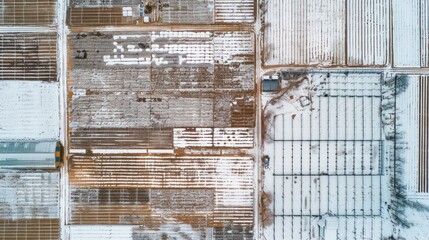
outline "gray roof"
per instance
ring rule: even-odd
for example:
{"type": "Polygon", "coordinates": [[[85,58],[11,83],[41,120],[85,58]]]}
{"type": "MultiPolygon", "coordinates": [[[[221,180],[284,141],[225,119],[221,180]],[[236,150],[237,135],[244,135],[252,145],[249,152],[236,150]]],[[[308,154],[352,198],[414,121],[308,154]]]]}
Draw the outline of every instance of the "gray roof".
{"type": "Polygon", "coordinates": [[[57,141],[16,141],[14,142],[0,142],[0,168],[21,169],[55,169],[55,154],[57,141]]]}
{"type": "Polygon", "coordinates": [[[279,82],[278,79],[264,79],[262,82],[262,88],[263,92],[273,92],[277,90],[279,86],[279,82]]]}

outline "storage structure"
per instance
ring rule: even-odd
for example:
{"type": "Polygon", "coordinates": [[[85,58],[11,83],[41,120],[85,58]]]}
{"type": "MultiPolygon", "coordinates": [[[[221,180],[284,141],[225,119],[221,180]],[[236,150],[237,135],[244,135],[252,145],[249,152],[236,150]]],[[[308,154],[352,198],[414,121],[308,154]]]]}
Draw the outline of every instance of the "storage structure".
{"type": "Polygon", "coordinates": [[[60,142],[54,141],[17,141],[13,142],[0,142],[0,168],[7,169],[55,169],[60,166],[61,162],[61,146],[60,142]]]}

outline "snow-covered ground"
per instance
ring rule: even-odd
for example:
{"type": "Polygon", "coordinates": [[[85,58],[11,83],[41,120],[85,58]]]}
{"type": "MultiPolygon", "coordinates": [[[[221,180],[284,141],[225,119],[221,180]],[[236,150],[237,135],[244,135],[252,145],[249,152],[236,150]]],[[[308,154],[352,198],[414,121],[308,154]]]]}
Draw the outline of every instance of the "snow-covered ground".
{"type": "Polygon", "coordinates": [[[263,234],[266,239],[322,239],[323,228],[319,227],[321,219],[328,218],[328,224],[336,230],[338,239],[380,239],[389,235],[392,230],[387,212],[389,199],[388,176],[384,167],[386,159],[380,113],[382,88],[381,74],[348,74],[334,73],[323,73],[299,74],[290,76],[280,93],[263,95],[266,133],[263,151],[270,159],[269,167],[264,170],[263,191],[273,197],[269,208],[274,214],[273,224],[265,228],[263,234]]]}
{"type": "MultiPolygon", "coordinates": [[[[397,82],[396,112],[397,120],[396,128],[397,134],[397,142],[398,148],[397,155],[399,160],[397,164],[400,164],[403,170],[402,175],[399,179],[404,186],[405,193],[409,201],[416,203],[422,204],[429,207],[429,193],[425,191],[424,184],[427,184],[428,180],[423,173],[422,167],[424,160],[421,156],[424,149],[420,141],[424,136],[423,132],[423,127],[420,123],[423,105],[420,99],[424,99],[422,88],[423,86],[423,81],[427,81],[428,76],[412,75],[399,75],[397,82]]],[[[408,228],[400,225],[395,228],[397,234],[406,239],[428,239],[429,233],[429,212],[420,207],[416,208],[411,205],[404,206],[404,219],[412,226],[408,228]]]]}

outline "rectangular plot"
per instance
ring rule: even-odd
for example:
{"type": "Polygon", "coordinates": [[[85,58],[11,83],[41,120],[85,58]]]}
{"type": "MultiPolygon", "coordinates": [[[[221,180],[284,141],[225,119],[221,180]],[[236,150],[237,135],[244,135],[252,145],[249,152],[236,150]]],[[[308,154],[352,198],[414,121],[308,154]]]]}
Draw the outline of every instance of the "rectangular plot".
{"type": "Polygon", "coordinates": [[[301,1],[291,0],[284,1],[278,0],[268,2],[266,6],[267,12],[265,15],[265,20],[269,26],[265,30],[265,49],[266,53],[265,60],[267,65],[315,65],[319,64],[326,65],[341,65],[345,63],[345,42],[343,41],[345,33],[345,0],[335,0],[327,3],[317,2],[309,2],[303,4],[301,1]],[[325,14],[331,10],[335,13],[333,14],[325,14]],[[317,37],[313,37],[317,33],[317,37]]]}
{"type": "Polygon", "coordinates": [[[359,191],[356,191],[356,184],[356,180],[358,181],[361,179],[357,178],[347,178],[346,181],[346,189],[345,187],[346,192],[346,196],[345,201],[346,199],[346,215],[361,215],[361,214],[356,207],[356,203],[362,201],[362,197],[359,191]]]}
{"type": "Polygon", "coordinates": [[[338,117],[339,112],[338,105],[338,98],[329,98],[328,103],[328,115],[329,113],[328,120],[328,125],[326,126],[328,130],[327,129],[327,134],[325,137],[325,139],[334,140],[335,140],[339,139],[338,132],[339,128],[338,117]]]}
{"type": "Polygon", "coordinates": [[[381,239],[382,237],[381,231],[382,227],[382,223],[383,219],[380,217],[357,217],[353,218],[349,217],[338,217],[338,239],[381,239]]]}
{"type": "Polygon", "coordinates": [[[333,141],[329,141],[328,144],[328,152],[327,167],[328,171],[327,174],[329,174],[330,173],[335,175],[338,171],[337,153],[338,151],[338,143],[333,141]]]}
{"type": "Polygon", "coordinates": [[[340,184],[337,177],[329,177],[326,182],[327,182],[329,190],[327,197],[328,198],[329,206],[328,210],[329,212],[334,214],[338,214],[340,206],[339,199],[339,193],[338,184],[340,184]]]}
{"type": "Polygon", "coordinates": [[[0,212],[0,219],[10,220],[29,219],[54,219],[59,217],[59,172],[54,172],[50,173],[46,172],[32,172],[7,170],[9,172],[1,172],[0,175],[0,201],[1,205],[0,212]]]}
{"type": "Polygon", "coordinates": [[[292,172],[292,162],[289,157],[284,157],[286,156],[290,156],[292,153],[292,142],[282,142],[278,141],[274,143],[275,147],[274,158],[274,173],[277,174],[291,174],[292,172]]]}
{"type": "Polygon", "coordinates": [[[385,65],[387,62],[388,43],[387,41],[389,33],[389,4],[383,0],[359,1],[348,0],[347,3],[347,54],[348,52],[347,61],[350,66],[375,65],[385,65]]]}
{"type": "Polygon", "coordinates": [[[174,128],[174,146],[183,148],[190,147],[236,147],[249,148],[253,147],[253,129],[241,128],[174,128]]]}
{"type": "MultiPolygon", "coordinates": [[[[319,111],[317,112],[313,112],[309,114],[311,129],[309,135],[310,133],[310,139],[313,140],[319,140],[321,137],[321,114],[324,114],[319,111]]],[[[313,108],[318,109],[320,108],[318,99],[317,101],[313,101],[313,108]]]]}
{"type": "Polygon", "coordinates": [[[288,117],[286,116],[285,128],[289,128],[289,129],[291,133],[291,139],[297,140],[306,139],[304,138],[303,137],[303,132],[305,128],[309,127],[310,126],[303,125],[302,119],[302,115],[301,114],[291,115],[291,120],[290,125],[287,125],[286,124],[288,124],[288,117]]]}
{"type": "Polygon", "coordinates": [[[345,108],[344,110],[345,120],[344,139],[348,140],[352,140],[356,139],[355,133],[357,130],[357,125],[356,127],[357,122],[360,122],[360,117],[355,115],[357,107],[356,106],[356,102],[357,98],[355,97],[346,97],[345,100],[345,108]]]}
{"type": "Polygon", "coordinates": [[[254,0],[215,0],[214,10],[215,14],[215,23],[252,23],[254,20],[254,16],[256,4],[254,0]]]}
{"type": "Polygon", "coordinates": [[[309,200],[311,212],[311,215],[319,215],[324,212],[321,211],[322,205],[323,204],[321,200],[321,189],[320,185],[321,185],[319,176],[312,176],[307,179],[310,185],[311,196],[310,196],[309,200]]]}
{"type": "Polygon", "coordinates": [[[330,210],[330,202],[334,200],[332,198],[331,200],[329,193],[330,193],[329,188],[330,184],[329,179],[327,176],[320,176],[319,182],[320,188],[320,206],[319,204],[321,214],[326,213],[328,213],[330,210]]]}
{"type": "Polygon", "coordinates": [[[318,149],[319,153],[319,159],[317,159],[318,162],[319,174],[324,175],[328,174],[331,169],[329,167],[328,160],[329,162],[329,158],[328,151],[329,153],[330,142],[328,141],[319,141],[320,147],[321,148],[317,149],[316,148],[316,152],[318,149]]]}
{"type": "Polygon", "coordinates": [[[279,217],[275,217],[274,222],[274,239],[292,239],[290,238],[292,231],[292,225],[291,218],[279,217]]]}
{"type": "Polygon", "coordinates": [[[98,189],[94,188],[85,188],[87,189],[81,188],[83,189],[72,189],[70,196],[72,204],[76,204],[111,205],[115,205],[119,204],[122,205],[145,204],[149,203],[149,190],[145,189],[131,188],[102,188],[98,189]]]}
{"type": "Polygon", "coordinates": [[[0,81],[0,134],[3,139],[33,139],[37,140],[52,139],[57,139],[59,136],[59,116],[60,118],[59,108],[58,83],[53,83],[29,81],[0,81]]]}
{"type": "Polygon", "coordinates": [[[166,129],[157,129],[125,128],[78,128],[73,130],[70,137],[71,141],[71,148],[82,149],[117,149],[121,148],[128,149],[171,149],[173,146],[173,138],[172,129],[164,128],[166,129]]]}
{"type": "MultiPolygon", "coordinates": [[[[293,181],[292,184],[292,205],[290,206],[291,208],[291,215],[302,215],[303,213],[302,204],[302,200],[303,192],[301,192],[302,186],[302,177],[294,176],[295,177],[291,177],[293,181]]],[[[286,208],[288,207],[287,205],[286,208]]]]}
{"type": "Polygon", "coordinates": [[[368,119],[365,120],[364,118],[365,98],[355,98],[354,108],[354,112],[353,114],[355,117],[356,118],[354,122],[354,136],[356,140],[363,140],[364,138],[364,128],[365,128],[364,124],[368,119]]]}
{"type": "Polygon", "coordinates": [[[60,219],[29,219],[5,220],[0,220],[0,234],[3,239],[37,239],[56,240],[60,238],[60,219]]]}
{"type": "Polygon", "coordinates": [[[276,192],[274,215],[291,215],[293,212],[292,206],[293,206],[294,201],[296,201],[296,197],[294,195],[294,179],[293,177],[289,177],[277,176],[275,180],[276,180],[276,183],[274,187],[276,192]]]}
{"type": "Polygon", "coordinates": [[[319,190],[319,178],[311,176],[276,176],[275,191],[276,189],[275,206],[275,215],[293,215],[295,216],[306,215],[310,216],[311,215],[319,214],[320,209],[319,208],[320,195],[319,190]]]}
{"type": "Polygon", "coordinates": [[[409,0],[405,1],[401,0],[392,0],[393,20],[393,42],[394,62],[395,66],[402,67],[420,67],[421,58],[420,57],[421,49],[420,40],[422,36],[420,36],[420,12],[421,0],[409,0]]]}
{"type": "Polygon", "coordinates": [[[312,114],[305,113],[303,114],[299,114],[299,116],[301,119],[301,124],[300,122],[301,128],[301,135],[297,137],[299,137],[299,139],[303,139],[307,140],[311,139],[311,132],[312,132],[314,128],[315,127],[311,125],[312,121],[312,114]]]}
{"type": "Polygon", "coordinates": [[[213,7],[215,0],[201,0],[197,1],[181,0],[167,0],[164,7],[162,11],[162,21],[166,23],[178,23],[199,24],[209,24],[214,22],[214,9],[213,7]]]}
{"type": "Polygon", "coordinates": [[[112,25],[117,25],[136,24],[138,17],[138,11],[137,6],[128,5],[130,6],[125,5],[123,6],[78,6],[74,7],[71,5],[68,10],[68,24],[73,27],[80,26],[89,26],[112,25]],[[123,11],[124,7],[127,8],[132,8],[131,11],[123,11]]]}
{"type": "Polygon", "coordinates": [[[364,142],[358,141],[360,142],[355,142],[354,158],[354,168],[355,174],[359,175],[363,174],[369,170],[367,167],[368,167],[368,163],[363,156],[364,156],[363,146],[364,142]]]}
{"type": "Polygon", "coordinates": [[[337,108],[336,106],[337,114],[337,118],[335,121],[337,122],[337,126],[336,131],[337,129],[337,134],[336,139],[347,139],[348,136],[346,134],[347,128],[353,128],[349,126],[348,125],[352,123],[350,117],[351,116],[346,115],[347,108],[352,108],[352,106],[347,106],[347,98],[343,97],[338,97],[337,100],[337,108]]]}
{"type": "Polygon", "coordinates": [[[295,120],[296,117],[300,117],[295,114],[293,113],[287,113],[283,115],[279,115],[275,118],[278,122],[279,120],[278,125],[276,121],[276,126],[279,126],[282,131],[279,131],[279,138],[276,138],[282,140],[300,139],[298,134],[297,136],[297,131],[301,131],[298,129],[294,130],[293,126],[296,121],[295,120]]]}
{"type": "Polygon", "coordinates": [[[358,215],[365,215],[364,210],[365,212],[365,201],[366,201],[364,193],[365,189],[364,178],[355,178],[354,185],[354,210],[357,216],[358,215]],[[358,199],[355,198],[358,197],[358,199]]]}
{"type": "Polygon", "coordinates": [[[102,239],[111,240],[115,239],[122,240],[133,240],[133,226],[104,225],[106,226],[94,225],[89,226],[81,225],[69,225],[68,228],[70,240],[90,240],[99,238],[102,239]]]}
{"type": "Polygon", "coordinates": [[[293,174],[303,174],[303,160],[302,155],[301,142],[292,142],[292,152],[291,156],[285,156],[286,159],[290,159],[292,162],[292,168],[291,170],[293,174]]]}
{"type": "Polygon", "coordinates": [[[0,80],[23,80],[46,81],[57,81],[57,54],[56,47],[57,43],[56,38],[56,34],[44,33],[0,33],[0,80]]]}
{"type": "Polygon", "coordinates": [[[55,0],[2,0],[0,3],[0,25],[39,26],[53,26],[55,17],[56,16],[55,12],[57,1],[55,0]]]}
{"type": "Polygon", "coordinates": [[[306,175],[311,173],[311,169],[315,167],[311,165],[314,163],[316,163],[316,161],[313,162],[312,159],[313,156],[311,154],[311,146],[309,141],[301,142],[300,141],[299,147],[301,152],[301,159],[299,160],[301,163],[301,174],[302,174],[306,175]]]}
{"type": "Polygon", "coordinates": [[[346,142],[337,142],[336,146],[335,159],[329,159],[336,162],[335,166],[336,170],[335,170],[334,174],[342,175],[347,174],[347,168],[346,170],[347,164],[347,156],[346,142]]]}
{"type": "MultiPolygon", "coordinates": [[[[291,157],[293,154],[293,150],[294,142],[290,141],[291,142],[283,142],[283,146],[284,150],[280,156],[282,156],[283,162],[283,174],[294,174],[294,163],[291,157]]],[[[281,143],[280,141],[279,143],[281,143]]],[[[277,148],[276,149],[277,151],[277,148]]]]}
{"type": "Polygon", "coordinates": [[[332,189],[336,194],[337,204],[337,209],[336,214],[341,215],[347,215],[348,210],[351,208],[351,203],[348,203],[348,197],[347,193],[348,189],[349,188],[354,186],[350,183],[350,180],[345,177],[341,176],[340,176],[336,178],[336,183],[332,189]]]}
{"type": "Polygon", "coordinates": [[[312,211],[312,201],[311,203],[312,198],[312,194],[315,194],[311,192],[312,188],[311,189],[312,182],[310,177],[306,176],[305,177],[301,177],[301,184],[300,188],[302,191],[302,195],[300,200],[301,204],[301,213],[304,215],[311,215],[312,211]]]}
{"type": "Polygon", "coordinates": [[[344,143],[346,147],[345,150],[345,173],[348,174],[353,174],[353,175],[357,174],[360,169],[358,169],[358,165],[356,163],[359,159],[356,158],[355,152],[360,150],[357,147],[355,142],[348,141],[344,143]]]}
{"type": "Polygon", "coordinates": [[[320,199],[321,203],[320,208],[321,213],[329,213],[337,215],[361,216],[366,215],[380,215],[381,208],[380,203],[381,195],[380,182],[380,176],[340,176],[336,177],[332,176],[320,176],[320,199]]]}
{"type": "Polygon", "coordinates": [[[330,117],[330,113],[329,111],[331,106],[329,104],[329,99],[331,98],[325,97],[319,97],[320,101],[320,111],[319,109],[320,117],[320,139],[329,139],[329,125],[332,120],[330,117]]]}

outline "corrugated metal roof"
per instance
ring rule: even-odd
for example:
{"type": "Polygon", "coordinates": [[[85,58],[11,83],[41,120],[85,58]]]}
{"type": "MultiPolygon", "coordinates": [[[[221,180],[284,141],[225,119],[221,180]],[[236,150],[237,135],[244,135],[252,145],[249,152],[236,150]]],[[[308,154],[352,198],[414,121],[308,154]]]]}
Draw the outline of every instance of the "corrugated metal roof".
{"type": "Polygon", "coordinates": [[[191,0],[166,0],[161,14],[163,22],[168,23],[173,23],[204,24],[208,24],[213,23],[214,17],[214,2],[217,0],[197,0],[199,1],[191,0]]]}
{"type": "Polygon", "coordinates": [[[0,171],[0,189],[3,194],[0,197],[0,219],[19,219],[44,218],[42,219],[58,218],[59,206],[59,173],[57,172],[47,173],[49,172],[8,171],[0,171]]]}
{"type": "Polygon", "coordinates": [[[35,240],[58,240],[60,237],[60,219],[28,219],[8,220],[4,220],[0,219],[0,236],[3,239],[18,240],[16,239],[35,240]]]}
{"type": "Polygon", "coordinates": [[[254,130],[251,128],[174,128],[174,147],[178,148],[195,147],[205,147],[238,148],[253,148],[254,130]]]}
{"type": "Polygon", "coordinates": [[[56,34],[50,33],[0,33],[0,80],[25,80],[48,81],[57,81],[57,77],[56,38],[56,34]]]}
{"type": "Polygon", "coordinates": [[[383,66],[388,63],[389,43],[389,29],[390,13],[389,8],[390,6],[389,1],[381,0],[363,0],[359,1],[353,0],[347,0],[347,23],[346,27],[347,49],[347,65],[352,66],[372,66],[374,65],[383,66]]]}
{"type": "Polygon", "coordinates": [[[0,168],[7,169],[57,169],[56,163],[55,152],[51,153],[47,153],[25,154],[0,154],[0,168]]]}
{"type": "MultiPolygon", "coordinates": [[[[246,154],[253,148],[255,117],[254,66],[255,62],[254,37],[252,32],[196,31],[157,31],[151,32],[82,32],[69,37],[73,52],[86,49],[88,54],[86,59],[77,58],[73,59],[70,83],[70,125],[72,149],[79,153],[70,158],[70,177],[68,203],[68,222],[73,225],[94,224],[108,226],[95,229],[104,236],[116,228],[109,225],[122,224],[145,225],[130,230],[134,239],[153,239],[182,236],[192,239],[249,239],[253,238],[254,198],[254,178],[253,157],[246,154]],[[86,153],[78,149],[92,149],[86,153]],[[118,52],[124,57],[118,58],[118,52]]],[[[73,238],[90,238],[91,234],[85,228],[71,227],[73,238]]],[[[184,9],[191,11],[200,9],[184,9]]]]}
{"type": "Polygon", "coordinates": [[[0,175],[0,238],[5,239],[37,239],[41,240],[52,239],[59,239],[59,172],[21,171],[1,170],[0,175]]]}
{"type": "Polygon", "coordinates": [[[53,83],[30,81],[0,81],[0,138],[7,141],[20,140],[35,140],[58,139],[59,135],[59,98],[58,91],[59,87],[58,83],[53,83]]]}
{"type": "Polygon", "coordinates": [[[80,49],[88,49],[87,59],[74,59],[69,87],[73,94],[70,98],[70,106],[71,148],[76,149],[161,149],[183,147],[189,143],[192,137],[189,131],[173,139],[173,128],[209,128],[215,126],[212,147],[233,147],[253,147],[253,127],[255,123],[254,72],[254,35],[249,32],[198,32],[162,31],[131,33],[117,32],[83,33],[75,34],[69,38],[74,52],[80,49]],[[117,59],[118,51],[125,56],[117,59]]]}
{"type": "Polygon", "coordinates": [[[149,229],[157,230],[162,224],[198,224],[198,230],[214,227],[223,227],[227,223],[237,227],[253,227],[253,157],[243,156],[136,156],[105,155],[83,156],[77,155],[71,158],[70,183],[71,195],[69,199],[70,209],[70,223],[77,224],[146,224],[149,229]],[[124,196],[121,189],[138,189],[149,196],[148,201],[125,205],[119,203],[124,196]],[[101,194],[109,189],[109,195],[101,194]]]}
{"type": "Polygon", "coordinates": [[[116,149],[120,148],[129,149],[172,149],[173,145],[173,132],[172,128],[151,129],[152,128],[87,128],[77,127],[71,134],[71,148],[80,149],[116,149]]]}
{"type": "Polygon", "coordinates": [[[215,23],[253,23],[255,16],[255,12],[256,1],[252,0],[215,0],[214,8],[215,16],[215,23]]]}
{"type": "Polygon", "coordinates": [[[157,2],[153,1],[140,2],[135,0],[121,1],[91,1],[82,1],[76,0],[70,2],[69,11],[69,22],[71,26],[116,25],[134,25],[155,23],[162,24],[240,24],[252,23],[255,18],[255,0],[188,0],[165,0],[157,2]]]}
{"type": "Polygon", "coordinates": [[[264,51],[265,65],[309,65],[313,64],[334,65],[341,65],[345,64],[345,5],[345,0],[311,1],[291,0],[275,0],[267,2],[265,17],[264,51]]]}
{"type": "Polygon", "coordinates": [[[54,19],[56,15],[55,9],[57,1],[55,0],[2,0],[0,3],[0,25],[12,25],[17,26],[17,25],[40,26],[52,26],[54,23],[54,19]]]}

